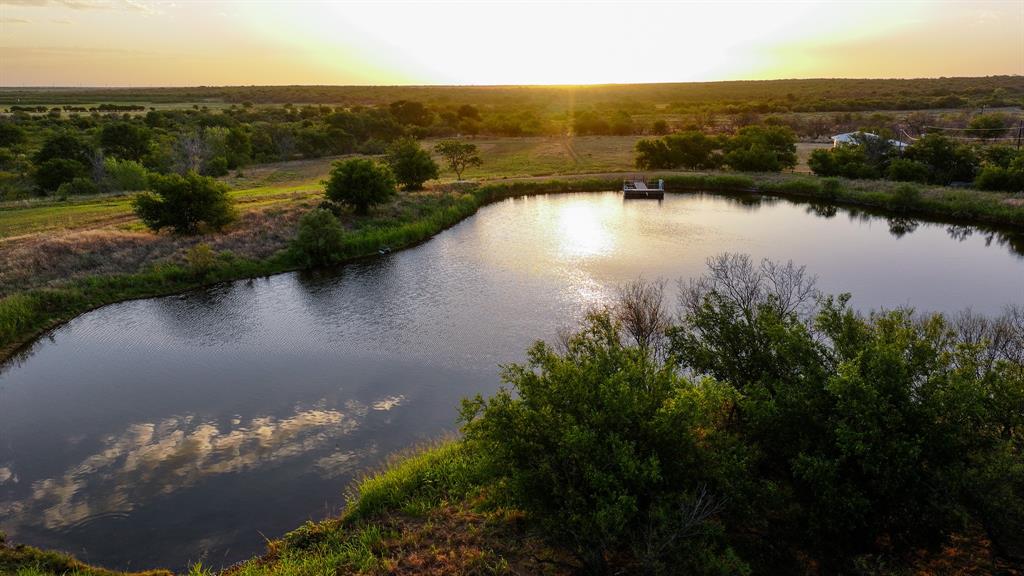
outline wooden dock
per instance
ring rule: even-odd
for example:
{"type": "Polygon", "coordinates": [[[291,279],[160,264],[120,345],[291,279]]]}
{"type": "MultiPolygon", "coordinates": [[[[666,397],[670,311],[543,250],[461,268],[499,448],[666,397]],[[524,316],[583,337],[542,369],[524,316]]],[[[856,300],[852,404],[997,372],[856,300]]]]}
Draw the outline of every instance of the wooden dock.
{"type": "Polygon", "coordinates": [[[645,178],[633,178],[624,180],[623,185],[623,194],[626,199],[664,199],[664,181],[659,179],[655,188],[649,185],[645,178]]]}

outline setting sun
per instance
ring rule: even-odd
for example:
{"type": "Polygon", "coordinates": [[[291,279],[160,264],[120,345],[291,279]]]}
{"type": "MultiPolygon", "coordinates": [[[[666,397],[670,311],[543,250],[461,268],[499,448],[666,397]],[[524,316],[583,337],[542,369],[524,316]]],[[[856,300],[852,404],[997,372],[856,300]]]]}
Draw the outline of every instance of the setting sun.
{"type": "Polygon", "coordinates": [[[0,0],[0,576],[464,576],[469,574],[571,576],[1017,574],[1024,563],[1024,29],[1024,0],[680,0],[676,1],[0,0]]]}
{"type": "Polygon", "coordinates": [[[1024,70],[1024,4],[1017,2],[894,2],[776,3],[754,2],[623,3],[533,2],[427,3],[241,2],[175,2],[132,0],[3,0],[1,7],[3,86],[298,84],[560,84],[657,82],[820,77],[900,77],[1019,74],[1024,70]]]}

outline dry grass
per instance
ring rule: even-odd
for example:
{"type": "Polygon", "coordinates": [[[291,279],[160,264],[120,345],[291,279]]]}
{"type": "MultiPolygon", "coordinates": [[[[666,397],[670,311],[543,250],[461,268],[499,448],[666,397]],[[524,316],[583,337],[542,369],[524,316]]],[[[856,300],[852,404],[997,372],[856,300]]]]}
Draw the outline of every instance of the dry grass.
{"type": "Polygon", "coordinates": [[[476,574],[567,575],[573,573],[569,559],[565,554],[559,554],[528,533],[523,514],[505,511],[481,513],[463,504],[446,506],[433,511],[425,518],[412,518],[404,517],[391,520],[395,535],[383,542],[381,555],[383,559],[379,573],[397,575],[436,576],[460,574],[476,574]]]}
{"type": "Polygon", "coordinates": [[[112,227],[82,228],[46,234],[33,234],[0,242],[0,297],[29,289],[56,285],[78,278],[137,272],[149,265],[167,261],[182,262],[186,251],[197,244],[205,243],[218,252],[228,252],[253,260],[265,259],[285,247],[293,236],[298,219],[316,202],[308,200],[257,208],[242,212],[238,221],[221,233],[193,236],[178,236],[168,233],[153,234],[147,231],[125,230],[112,227]]]}

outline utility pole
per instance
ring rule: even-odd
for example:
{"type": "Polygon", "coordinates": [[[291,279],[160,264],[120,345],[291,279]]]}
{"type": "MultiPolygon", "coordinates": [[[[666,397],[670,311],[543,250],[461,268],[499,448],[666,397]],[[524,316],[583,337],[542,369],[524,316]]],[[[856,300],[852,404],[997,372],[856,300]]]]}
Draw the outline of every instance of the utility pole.
{"type": "Polygon", "coordinates": [[[1022,141],[1022,136],[1024,136],[1024,120],[1019,121],[1017,138],[1016,141],[1016,146],[1017,150],[1020,150],[1022,141]]]}

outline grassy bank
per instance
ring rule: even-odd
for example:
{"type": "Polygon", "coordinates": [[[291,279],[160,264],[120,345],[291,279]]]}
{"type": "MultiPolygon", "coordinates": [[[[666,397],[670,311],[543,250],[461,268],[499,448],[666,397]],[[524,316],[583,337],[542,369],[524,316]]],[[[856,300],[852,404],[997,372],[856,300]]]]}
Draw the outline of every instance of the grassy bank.
{"type": "MultiPolygon", "coordinates": [[[[450,440],[392,459],[386,467],[356,483],[349,493],[349,505],[339,517],[304,524],[277,540],[269,540],[264,554],[218,571],[199,564],[191,566],[188,576],[289,576],[335,574],[369,575],[388,574],[449,574],[482,575],[522,574],[569,575],[579,572],[580,565],[569,552],[544,542],[528,517],[505,500],[502,487],[490,482],[478,456],[463,441],[450,440]]],[[[909,561],[905,566],[864,574],[1016,574],[1003,563],[995,566],[983,538],[972,534],[956,537],[938,553],[909,561]]],[[[172,576],[165,570],[125,573],[86,565],[67,555],[23,546],[5,545],[0,540],[0,573],[20,576],[172,576]]]]}
{"type": "MultiPolygon", "coordinates": [[[[59,286],[30,289],[10,294],[0,300],[0,360],[9,357],[40,334],[94,308],[119,301],[172,294],[228,280],[269,275],[299,269],[299,263],[283,248],[269,257],[258,259],[240,257],[229,251],[220,252],[215,262],[200,269],[181,261],[170,261],[153,264],[142,271],[78,278],[59,286]]],[[[375,255],[382,246],[399,249],[421,242],[473,214],[481,206],[507,197],[536,193],[603,190],[612,185],[609,180],[567,180],[474,186],[463,191],[457,188],[415,195],[408,195],[368,217],[347,222],[349,230],[342,249],[343,258],[349,260],[375,255]]]]}
{"type": "MultiPolygon", "coordinates": [[[[177,293],[223,281],[274,274],[296,269],[300,267],[284,248],[294,230],[277,230],[274,253],[254,258],[214,244],[219,254],[213,265],[197,269],[179,258],[148,264],[140,271],[81,277],[58,285],[12,292],[0,300],[0,360],[8,357],[40,334],[91,309],[119,301],[177,293]]],[[[746,175],[713,173],[663,174],[668,191],[757,192],[824,203],[866,207],[905,215],[953,219],[960,222],[986,224],[1024,230],[1024,200],[1001,194],[937,187],[919,188],[882,181],[827,181],[819,178],[781,174],[746,175]]],[[[534,194],[617,189],[621,184],[621,175],[554,179],[521,179],[463,186],[446,186],[428,193],[406,195],[369,217],[349,221],[342,256],[348,260],[375,255],[382,246],[398,249],[419,243],[475,213],[480,206],[511,197],[534,194]]],[[[238,193],[242,198],[276,202],[298,192],[293,186],[285,190],[257,189],[238,193]]],[[[259,243],[265,236],[248,232],[246,242],[259,243]]],[[[306,207],[314,205],[308,194],[301,196],[306,207]]],[[[267,220],[282,220],[274,211],[267,220]]]]}

